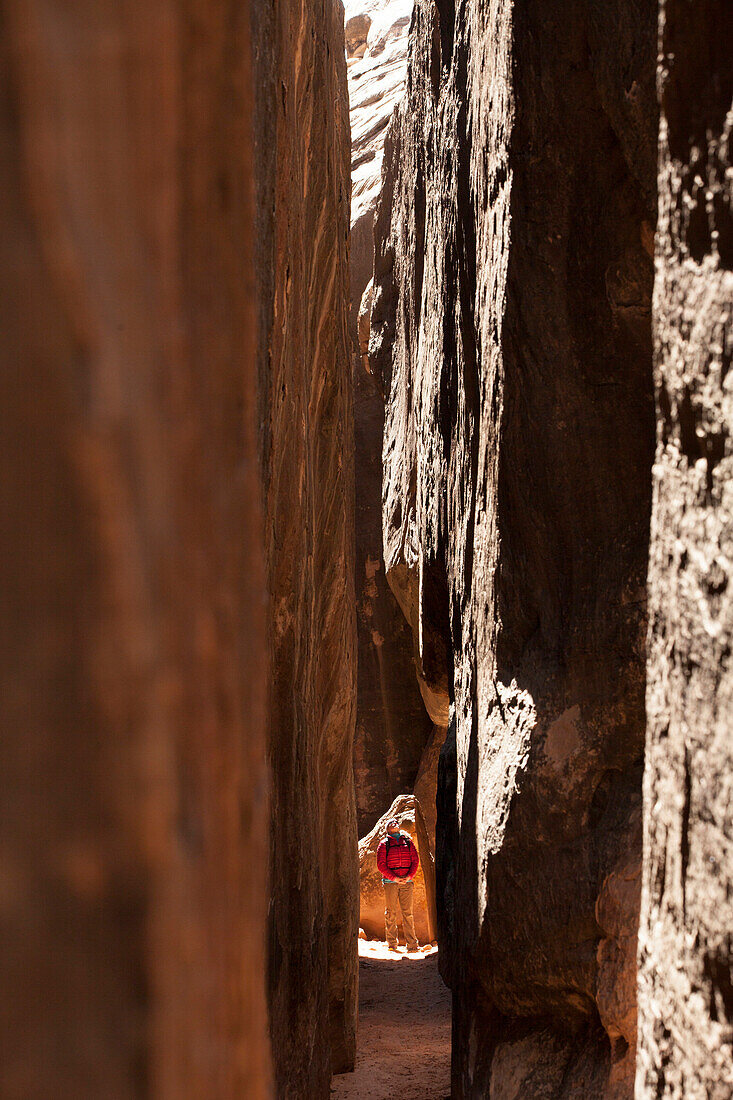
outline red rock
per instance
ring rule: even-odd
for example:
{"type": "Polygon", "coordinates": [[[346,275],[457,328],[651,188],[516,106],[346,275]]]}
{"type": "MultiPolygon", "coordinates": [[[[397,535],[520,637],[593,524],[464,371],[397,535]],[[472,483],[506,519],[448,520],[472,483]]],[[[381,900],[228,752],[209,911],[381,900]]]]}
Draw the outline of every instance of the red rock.
{"type": "Polygon", "coordinates": [[[263,469],[270,650],[269,734],[273,792],[270,887],[268,983],[276,1093],[310,1099],[328,1095],[331,1072],[353,1068],[356,1041],[358,900],[357,837],[352,763],[356,699],[355,662],[353,403],[348,329],[350,151],[343,12],[338,0],[279,0],[273,5],[252,4],[258,98],[256,159],[260,205],[257,271],[260,301],[260,440],[263,469]]]}
{"type": "Polygon", "coordinates": [[[2,33],[3,343],[5,519],[3,562],[9,614],[2,638],[3,836],[0,863],[2,1026],[9,1045],[0,1063],[0,1092],[6,1097],[264,1097],[271,1094],[265,991],[268,970],[276,1091],[309,1098],[328,1095],[331,1068],[353,1064],[356,1015],[357,871],[352,758],[355,688],[351,367],[347,342],[349,155],[342,8],[330,0],[259,5],[165,1],[155,5],[34,2],[7,11],[2,33]],[[268,879],[270,892],[269,968],[264,954],[268,879]],[[265,837],[271,809],[273,825],[269,876],[265,837]],[[273,780],[270,806],[265,751],[268,743],[273,780]],[[256,71],[250,72],[250,15],[256,71]]]}
{"type": "Polygon", "coordinates": [[[0,670],[2,844],[0,848],[0,1031],[0,1093],[6,1100],[159,1097],[263,1098],[270,1095],[264,972],[267,799],[264,581],[256,433],[256,305],[252,276],[255,258],[248,19],[245,8],[216,0],[188,3],[30,1],[5,8],[0,41],[1,270],[3,597],[0,670]]]}

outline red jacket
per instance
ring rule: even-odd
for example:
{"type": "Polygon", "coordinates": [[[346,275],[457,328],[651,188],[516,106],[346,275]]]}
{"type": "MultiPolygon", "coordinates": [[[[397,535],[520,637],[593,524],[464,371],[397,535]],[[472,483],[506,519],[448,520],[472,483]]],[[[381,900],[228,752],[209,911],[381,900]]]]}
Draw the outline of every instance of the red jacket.
{"type": "Polygon", "coordinates": [[[408,881],[413,879],[419,865],[419,858],[417,850],[410,837],[401,832],[398,838],[394,839],[388,837],[380,842],[377,852],[377,865],[384,879],[391,881],[408,881]]]}

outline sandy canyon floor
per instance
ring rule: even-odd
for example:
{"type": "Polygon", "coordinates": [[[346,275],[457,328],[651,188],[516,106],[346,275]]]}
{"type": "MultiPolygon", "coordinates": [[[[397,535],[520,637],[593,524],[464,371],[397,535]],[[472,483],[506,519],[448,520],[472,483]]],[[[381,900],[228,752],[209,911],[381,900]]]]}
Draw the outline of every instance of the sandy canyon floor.
{"type": "Polygon", "coordinates": [[[358,1042],[355,1072],[334,1077],[331,1093],[334,1100],[444,1100],[450,1096],[451,1022],[450,1015],[450,994],[438,973],[436,949],[418,958],[388,950],[385,943],[359,940],[360,992],[358,1042]]]}

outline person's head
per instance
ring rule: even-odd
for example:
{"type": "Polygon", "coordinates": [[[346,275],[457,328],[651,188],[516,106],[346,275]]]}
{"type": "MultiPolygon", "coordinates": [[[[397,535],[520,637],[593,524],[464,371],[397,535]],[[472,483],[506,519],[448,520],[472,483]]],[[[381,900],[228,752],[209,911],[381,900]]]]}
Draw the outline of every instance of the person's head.
{"type": "Polygon", "coordinates": [[[386,828],[389,835],[397,835],[399,832],[399,823],[397,819],[391,819],[387,824],[386,828]]]}

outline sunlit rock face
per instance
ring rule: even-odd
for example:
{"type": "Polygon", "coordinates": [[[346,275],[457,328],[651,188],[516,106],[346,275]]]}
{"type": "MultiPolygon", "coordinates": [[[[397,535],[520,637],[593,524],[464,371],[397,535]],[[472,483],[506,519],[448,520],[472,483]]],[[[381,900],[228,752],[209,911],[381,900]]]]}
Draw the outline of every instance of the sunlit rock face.
{"type": "MultiPolygon", "coordinates": [[[[404,92],[407,46],[412,0],[348,0],[345,10],[345,29],[352,137],[351,282],[350,328],[353,362],[356,477],[356,587],[358,638],[358,700],[354,759],[359,835],[367,833],[396,796],[412,790],[432,728],[418,691],[411,632],[386,581],[382,551],[381,515],[383,395],[359,349],[358,320],[362,298],[372,275],[374,210],[380,186],[384,139],[391,114],[404,92]]],[[[368,344],[369,310],[363,312],[368,344]]]]}
{"type": "Polygon", "coordinates": [[[348,254],[350,153],[343,12],[340,0],[277,0],[272,4],[252,3],[258,99],[256,162],[258,174],[259,249],[254,274],[260,286],[260,440],[264,482],[265,546],[269,591],[270,693],[270,750],[272,798],[268,981],[276,1095],[311,1100],[329,1095],[330,1072],[353,1068],[356,1040],[358,896],[357,841],[352,763],[355,710],[356,642],[354,584],[352,369],[348,335],[349,285],[348,254]]]}
{"type": "Polygon", "coordinates": [[[733,163],[731,156],[733,81],[733,8],[723,0],[693,7],[676,0],[662,4],[661,105],[657,263],[654,309],[658,422],[649,582],[650,611],[647,753],[644,796],[644,881],[640,943],[638,1096],[727,1098],[733,1095],[733,941],[733,851],[731,843],[733,752],[731,717],[733,606],[730,587],[733,556],[733,487],[731,365],[733,354],[733,163]]]}
{"type": "Polygon", "coordinates": [[[407,65],[407,48],[413,0],[345,0],[345,32],[352,150],[351,157],[352,198],[351,203],[352,244],[351,249],[352,297],[357,307],[352,310],[354,326],[361,297],[372,273],[373,247],[373,216],[380,190],[385,136],[391,116],[404,94],[407,65]]]}
{"type": "Polygon", "coordinates": [[[365,213],[373,210],[379,192],[385,131],[393,111],[403,96],[407,64],[407,43],[413,0],[345,0],[345,27],[352,137],[352,224],[365,213]]]}
{"type": "Polygon", "coordinates": [[[419,0],[413,14],[406,96],[386,139],[382,202],[378,212],[369,363],[385,394],[383,514],[385,567],[413,630],[426,702],[452,713],[438,781],[437,889],[441,967],[454,992],[454,1097],[631,1097],[633,1089],[636,1025],[635,964],[641,864],[641,780],[644,746],[646,588],[654,428],[651,328],[652,257],[656,202],[656,4],[650,0],[553,0],[539,5],[517,0],[419,0]]]}

